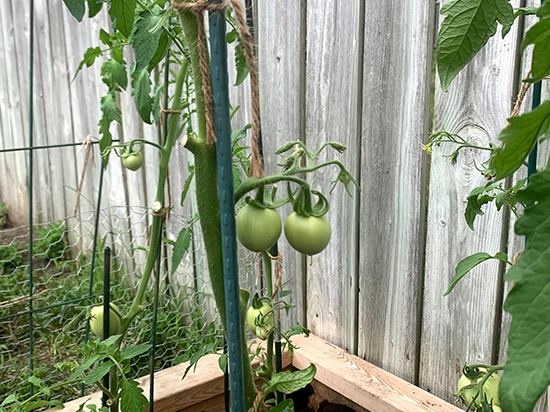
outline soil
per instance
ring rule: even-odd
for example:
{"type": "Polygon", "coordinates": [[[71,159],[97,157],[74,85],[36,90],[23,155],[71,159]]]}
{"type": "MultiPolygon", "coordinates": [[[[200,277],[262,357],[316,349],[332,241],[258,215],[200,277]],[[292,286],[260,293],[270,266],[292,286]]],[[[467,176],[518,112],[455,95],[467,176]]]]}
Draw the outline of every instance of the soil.
{"type": "Polygon", "coordinates": [[[296,412],[355,412],[357,411],[345,405],[332,403],[326,400],[319,400],[312,386],[308,384],[304,389],[287,396],[294,400],[294,403],[296,412]]]}

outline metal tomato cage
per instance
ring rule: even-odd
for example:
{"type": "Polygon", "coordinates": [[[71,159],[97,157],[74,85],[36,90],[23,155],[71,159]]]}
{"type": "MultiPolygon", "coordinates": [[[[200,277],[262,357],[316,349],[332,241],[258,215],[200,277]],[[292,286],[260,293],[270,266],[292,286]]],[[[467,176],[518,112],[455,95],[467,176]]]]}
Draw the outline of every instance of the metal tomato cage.
{"type": "MultiPolygon", "coordinates": [[[[219,189],[224,277],[224,284],[226,292],[227,341],[224,347],[229,356],[228,364],[229,376],[226,369],[225,390],[225,410],[229,412],[229,389],[231,393],[231,409],[235,412],[245,411],[242,359],[241,322],[239,300],[239,287],[235,225],[233,180],[228,73],[227,60],[226,25],[224,12],[212,12],[209,17],[212,82],[214,102],[214,127],[217,140],[217,167],[219,189]]],[[[33,137],[34,53],[34,0],[29,0],[30,15],[29,52],[30,56],[29,69],[29,134],[28,147],[1,149],[0,153],[7,152],[28,151],[29,227],[29,256],[33,256],[33,189],[34,151],[46,149],[79,146],[80,142],[42,146],[35,146],[33,137]]],[[[94,270],[98,251],[98,233],[100,218],[105,167],[102,163],[100,171],[98,186],[98,194],[95,204],[95,213],[88,295],[81,298],[60,302],[53,306],[61,306],[82,303],[89,305],[92,299],[100,296],[93,293],[94,270]]],[[[29,368],[32,376],[35,370],[34,314],[51,308],[52,306],[35,308],[33,304],[34,290],[33,261],[29,258],[28,269],[28,310],[14,315],[29,314],[29,368]]],[[[104,306],[104,339],[109,338],[109,312],[111,273],[111,249],[107,246],[104,250],[103,302],[104,306]]],[[[159,284],[160,276],[156,276],[154,287],[153,320],[151,333],[150,368],[150,399],[154,398],[154,373],[159,284]]],[[[164,90],[168,90],[169,80],[169,64],[170,50],[168,50],[165,62],[164,90]]],[[[247,20],[253,34],[252,0],[246,0],[247,20]]],[[[279,371],[281,362],[280,341],[276,345],[276,364],[279,371]]],[[[88,320],[86,324],[85,343],[89,341],[90,327],[88,320]]],[[[35,393],[34,385],[30,384],[29,392],[31,396],[35,393]]],[[[108,388],[109,380],[107,374],[102,383],[108,388]]],[[[167,133],[167,121],[163,127],[164,140],[167,133]]],[[[157,265],[157,273],[160,273],[161,253],[157,265]]],[[[168,92],[164,97],[164,106],[168,105],[168,92]]],[[[0,321],[14,316],[15,315],[0,317],[0,321]]],[[[148,410],[153,411],[154,407],[151,401],[148,410]]],[[[220,3],[220,0],[210,0],[211,3],[220,3]]],[[[84,384],[80,393],[84,395],[84,384]]],[[[262,153],[260,136],[259,148],[262,153]]]]}

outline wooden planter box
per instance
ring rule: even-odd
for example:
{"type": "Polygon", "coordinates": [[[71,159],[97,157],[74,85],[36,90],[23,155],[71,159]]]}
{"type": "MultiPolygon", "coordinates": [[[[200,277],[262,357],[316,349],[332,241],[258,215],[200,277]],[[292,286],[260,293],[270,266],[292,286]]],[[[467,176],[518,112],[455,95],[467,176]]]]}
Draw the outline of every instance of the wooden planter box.
{"type": "MultiPolygon", "coordinates": [[[[312,384],[317,398],[321,397],[333,403],[345,405],[359,412],[460,412],[460,409],[413,385],[373,365],[314,335],[308,337],[293,337],[293,343],[299,347],[292,359],[287,353],[283,357],[283,367],[306,368],[311,362],[317,366],[317,373],[312,384]]],[[[185,380],[181,379],[187,363],[157,372],[155,376],[155,395],[154,399],[156,412],[220,412],[224,410],[224,392],[223,375],[218,365],[218,355],[207,355],[200,360],[195,373],[189,373],[185,380]]],[[[76,412],[79,406],[86,401],[100,405],[101,393],[96,393],[67,403],[62,412],[76,412]]],[[[139,379],[146,396],[149,394],[149,376],[139,379]]]]}

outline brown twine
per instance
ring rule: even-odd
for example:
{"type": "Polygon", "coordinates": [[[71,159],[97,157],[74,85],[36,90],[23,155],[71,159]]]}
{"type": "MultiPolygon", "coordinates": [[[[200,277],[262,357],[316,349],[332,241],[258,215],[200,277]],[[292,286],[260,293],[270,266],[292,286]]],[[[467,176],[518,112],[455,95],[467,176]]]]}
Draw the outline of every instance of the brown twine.
{"type": "Polygon", "coordinates": [[[88,163],[89,162],[90,152],[92,156],[92,166],[96,167],[95,166],[95,161],[94,154],[92,148],[92,144],[91,135],[87,135],[85,139],[77,152],[77,155],[84,148],[86,149],[84,162],[77,192],[77,196],[76,201],[73,217],[75,217],[77,213],[80,203],[81,194],[88,163]]]}
{"type": "Polygon", "coordinates": [[[168,216],[171,208],[169,207],[164,207],[158,212],[156,212],[152,211],[152,215],[156,217],[159,217],[168,216]]]}
{"type": "MultiPolygon", "coordinates": [[[[234,10],[238,28],[241,35],[245,57],[249,68],[251,86],[252,114],[251,162],[249,174],[253,177],[261,177],[265,176],[263,165],[258,146],[260,131],[259,81],[258,72],[253,48],[254,40],[247,26],[243,7],[239,0],[229,0],[234,10]]],[[[216,139],[213,129],[212,110],[212,97],[210,77],[210,72],[207,63],[205,46],[204,42],[205,34],[203,11],[218,12],[222,12],[227,8],[228,4],[226,1],[215,4],[211,4],[206,0],[197,0],[194,2],[177,2],[173,0],[172,7],[178,10],[185,11],[192,11],[196,13],[198,18],[198,41],[199,63],[201,74],[203,78],[203,89],[205,104],[207,136],[207,144],[215,143],[216,139]]]]}
{"type": "Polygon", "coordinates": [[[160,117],[160,126],[162,127],[164,123],[164,115],[167,114],[180,114],[183,112],[180,110],[165,109],[161,108],[159,114],[160,114],[159,119],[160,117]]]}
{"type": "Polygon", "coordinates": [[[261,390],[259,392],[258,390],[256,397],[254,401],[252,410],[255,412],[261,411],[264,408],[260,409],[259,409],[261,406],[261,400],[264,394],[264,392],[265,391],[261,390]]]}
{"type": "Polygon", "coordinates": [[[272,296],[273,297],[270,298],[275,299],[277,293],[278,293],[279,289],[282,289],[282,275],[283,259],[282,255],[280,251],[278,251],[278,255],[276,256],[271,255],[268,251],[267,253],[270,258],[271,259],[276,261],[275,269],[276,273],[276,281],[272,296]]]}
{"type": "Polygon", "coordinates": [[[7,301],[1,302],[0,303],[0,308],[5,308],[13,306],[19,304],[24,303],[30,300],[34,299],[40,295],[49,291],[51,290],[49,289],[45,289],[32,296],[28,296],[15,298],[7,301]]]}

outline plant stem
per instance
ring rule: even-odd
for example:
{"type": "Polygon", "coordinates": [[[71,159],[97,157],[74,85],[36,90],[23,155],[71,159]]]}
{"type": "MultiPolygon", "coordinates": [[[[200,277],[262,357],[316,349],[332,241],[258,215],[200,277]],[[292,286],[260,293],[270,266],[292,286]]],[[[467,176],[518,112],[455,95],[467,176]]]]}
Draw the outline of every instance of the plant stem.
{"type": "Polygon", "coordinates": [[[251,177],[246,179],[235,191],[235,203],[237,203],[243,196],[249,192],[260,188],[270,184],[276,183],[282,181],[287,181],[294,182],[306,187],[310,187],[307,181],[303,179],[290,175],[280,174],[278,175],[274,175],[268,176],[261,178],[251,177]]]}
{"type": "MultiPolygon", "coordinates": [[[[267,289],[267,294],[270,299],[274,298],[273,297],[273,292],[272,269],[272,262],[270,257],[265,250],[262,254],[263,258],[266,277],[267,289]]],[[[273,365],[274,343],[274,331],[272,330],[269,334],[267,340],[266,357],[267,379],[270,379],[273,371],[273,365]]],[[[275,321],[274,307],[271,315],[275,321]]]]}

